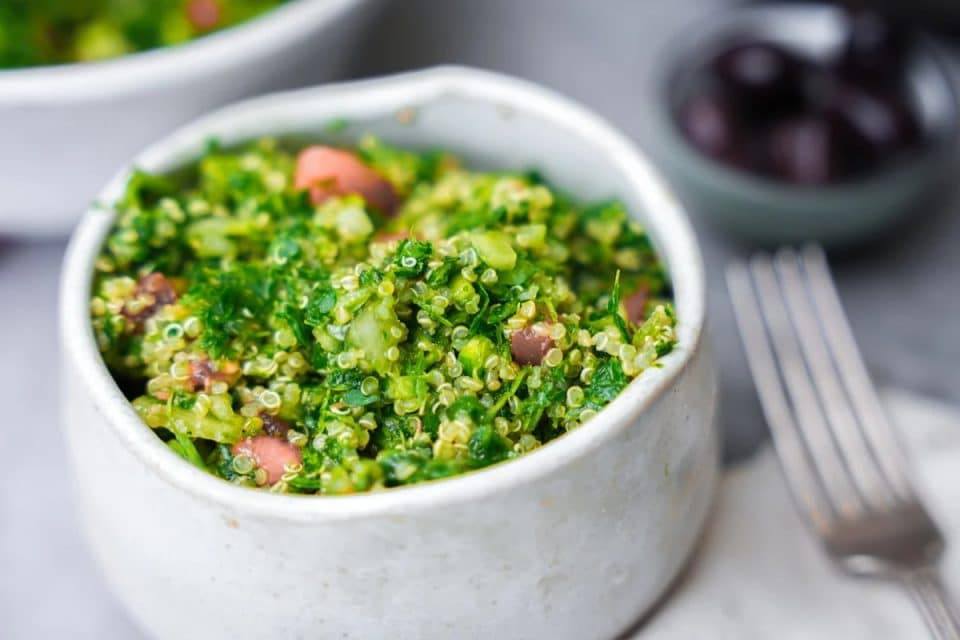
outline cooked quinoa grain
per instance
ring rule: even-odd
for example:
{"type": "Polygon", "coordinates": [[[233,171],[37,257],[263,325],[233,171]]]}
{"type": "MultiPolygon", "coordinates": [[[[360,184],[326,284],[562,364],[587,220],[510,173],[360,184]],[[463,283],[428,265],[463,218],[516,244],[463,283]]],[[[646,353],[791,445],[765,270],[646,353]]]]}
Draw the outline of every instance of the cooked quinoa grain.
{"type": "Polygon", "coordinates": [[[344,494],[447,477],[517,457],[586,422],[676,344],[669,283],[646,234],[616,201],[579,206],[532,174],[474,172],[463,168],[450,154],[408,152],[368,138],[353,151],[313,145],[294,153],[267,138],[233,151],[212,146],[196,165],[170,176],[136,173],[116,209],[116,221],[98,261],[91,310],[96,338],[108,366],[146,424],[177,453],[195,465],[233,483],[291,493],[344,494]]]}

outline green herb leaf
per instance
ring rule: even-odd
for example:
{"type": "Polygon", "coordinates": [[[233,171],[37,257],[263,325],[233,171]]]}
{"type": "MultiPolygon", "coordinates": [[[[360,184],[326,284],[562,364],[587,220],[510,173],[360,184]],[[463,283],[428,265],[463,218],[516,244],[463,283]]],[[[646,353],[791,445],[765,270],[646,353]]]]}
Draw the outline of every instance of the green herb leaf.
{"type": "Polygon", "coordinates": [[[620,271],[617,270],[613,286],[607,308],[608,313],[612,316],[615,324],[620,332],[624,342],[629,342],[630,338],[624,318],[621,311],[621,298],[620,271]]]}
{"type": "Polygon", "coordinates": [[[343,400],[347,405],[355,407],[360,407],[369,405],[374,403],[380,398],[377,396],[369,396],[364,394],[358,389],[352,389],[344,393],[343,400]]]}

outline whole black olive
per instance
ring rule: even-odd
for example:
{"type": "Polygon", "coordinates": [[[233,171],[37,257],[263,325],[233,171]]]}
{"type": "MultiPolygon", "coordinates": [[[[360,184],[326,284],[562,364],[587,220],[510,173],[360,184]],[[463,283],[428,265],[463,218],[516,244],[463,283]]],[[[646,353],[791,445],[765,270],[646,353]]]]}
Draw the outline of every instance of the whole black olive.
{"type": "Polygon", "coordinates": [[[843,51],[837,68],[844,77],[861,85],[865,84],[876,87],[896,88],[902,84],[908,58],[914,42],[914,33],[907,27],[895,24],[888,19],[874,12],[862,10],[850,13],[848,20],[848,31],[843,51]]]}
{"type": "Polygon", "coordinates": [[[717,92],[709,92],[693,96],[681,106],[678,115],[680,128],[691,143],[706,155],[730,164],[739,164],[738,139],[741,134],[735,112],[729,100],[717,92]]]}
{"type": "Polygon", "coordinates": [[[772,176],[794,184],[813,186],[822,185],[842,179],[845,175],[843,152],[837,132],[828,119],[814,115],[805,114],[782,120],[773,126],[769,132],[768,145],[769,172],[772,176]]]}
{"type": "Polygon", "coordinates": [[[741,42],[723,49],[711,60],[710,67],[717,78],[737,102],[740,109],[753,117],[773,117],[781,112],[795,108],[801,100],[804,77],[809,65],[807,61],[783,47],[773,43],[759,40],[741,42]]]}
{"type": "Polygon", "coordinates": [[[827,109],[829,115],[839,120],[861,139],[864,146],[880,159],[887,159],[895,153],[917,146],[922,138],[922,130],[914,110],[903,97],[893,93],[880,93],[849,85],[838,88],[827,109]]]}

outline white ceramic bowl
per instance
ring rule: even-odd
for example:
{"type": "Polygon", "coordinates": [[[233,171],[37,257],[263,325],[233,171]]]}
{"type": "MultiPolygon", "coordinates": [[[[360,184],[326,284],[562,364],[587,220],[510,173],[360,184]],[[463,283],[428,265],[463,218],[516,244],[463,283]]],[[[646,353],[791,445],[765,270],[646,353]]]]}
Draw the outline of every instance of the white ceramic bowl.
{"type": "MultiPolygon", "coordinates": [[[[660,177],[628,141],[595,116],[551,92],[501,75],[457,67],[263,97],[222,110],[180,131],[135,158],[136,167],[165,171],[198,157],[210,136],[228,144],[270,133],[332,139],[323,126],[334,118],[347,118],[350,126],[331,140],[340,143],[368,131],[396,144],[447,148],[461,154],[474,166],[538,168],[552,181],[584,199],[618,196],[644,221],[671,274],[676,294],[679,346],[656,368],[644,373],[590,423],[517,460],[452,479],[358,496],[320,497],[277,495],[234,486],[198,470],[172,453],[139,419],[115,384],[97,352],[88,313],[92,265],[114,217],[107,208],[92,207],[78,227],[65,259],[61,299],[66,427],[81,518],[94,553],[110,585],[144,629],[161,638],[375,637],[418,638],[609,638],[629,627],[662,594],[690,553],[711,503],[718,470],[715,371],[703,342],[704,272],[690,224],[660,177]]],[[[116,201],[129,175],[128,167],[98,197],[103,203],[116,201]]]]}
{"type": "Polygon", "coordinates": [[[138,150],[180,125],[220,105],[261,92],[315,83],[335,77],[351,52],[350,45],[374,3],[370,0],[297,0],[248,22],[179,46],[129,55],[109,61],[0,71],[0,124],[2,131],[0,153],[0,233],[34,235],[67,234],[98,188],[138,150]]]}

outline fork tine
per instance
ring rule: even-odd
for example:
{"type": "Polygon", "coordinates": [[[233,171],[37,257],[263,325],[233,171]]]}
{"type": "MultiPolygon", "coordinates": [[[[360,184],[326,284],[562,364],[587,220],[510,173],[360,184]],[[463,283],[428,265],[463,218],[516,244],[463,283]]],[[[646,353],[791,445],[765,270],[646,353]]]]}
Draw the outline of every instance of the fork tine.
{"type": "Polygon", "coordinates": [[[803,355],[834,438],[854,484],[865,502],[872,507],[880,509],[893,503],[890,494],[859,426],[826,344],[822,324],[818,321],[797,253],[791,248],[786,247],[777,251],[775,262],[783,293],[803,355]]]}
{"type": "Polygon", "coordinates": [[[821,318],[828,344],[833,353],[845,388],[851,400],[866,440],[893,493],[903,501],[913,499],[911,485],[905,474],[905,465],[903,450],[875,392],[841,304],[822,248],[816,245],[809,245],[802,250],[803,260],[815,306],[821,318]]]}
{"type": "Polygon", "coordinates": [[[751,259],[750,264],[760,301],[760,305],[779,364],[785,386],[789,394],[796,418],[795,423],[809,450],[813,463],[821,478],[825,490],[837,512],[845,517],[852,518],[862,513],[862,501],[853,484],[830,430],[827,425],[809,374],[800,351],[800,346],[787,312],[780,285],[770,257],[764,254],[758,254],[751,259]]]}
{"type": "Polygon", "coordinates": [[[936,570],[928,567],[908,574],[905,578],[906,586],[924,615],[926,621],[932,628],[937,630],[939,637],[950,639],[960,638],[960,612],[950,600],[945,587],[939,574],[936,570]]]}
{"type": "Polygon", "coordinates": [[[830,506],[819,484],[800,437],[782,385],[769,341],[763,323],[757,300],[746,264],[734,263],[727,268],[727,284],[748,362],[757,390],[785,476],[797,503],[818,531],[825,531],[829,523],[830,506]]]}

